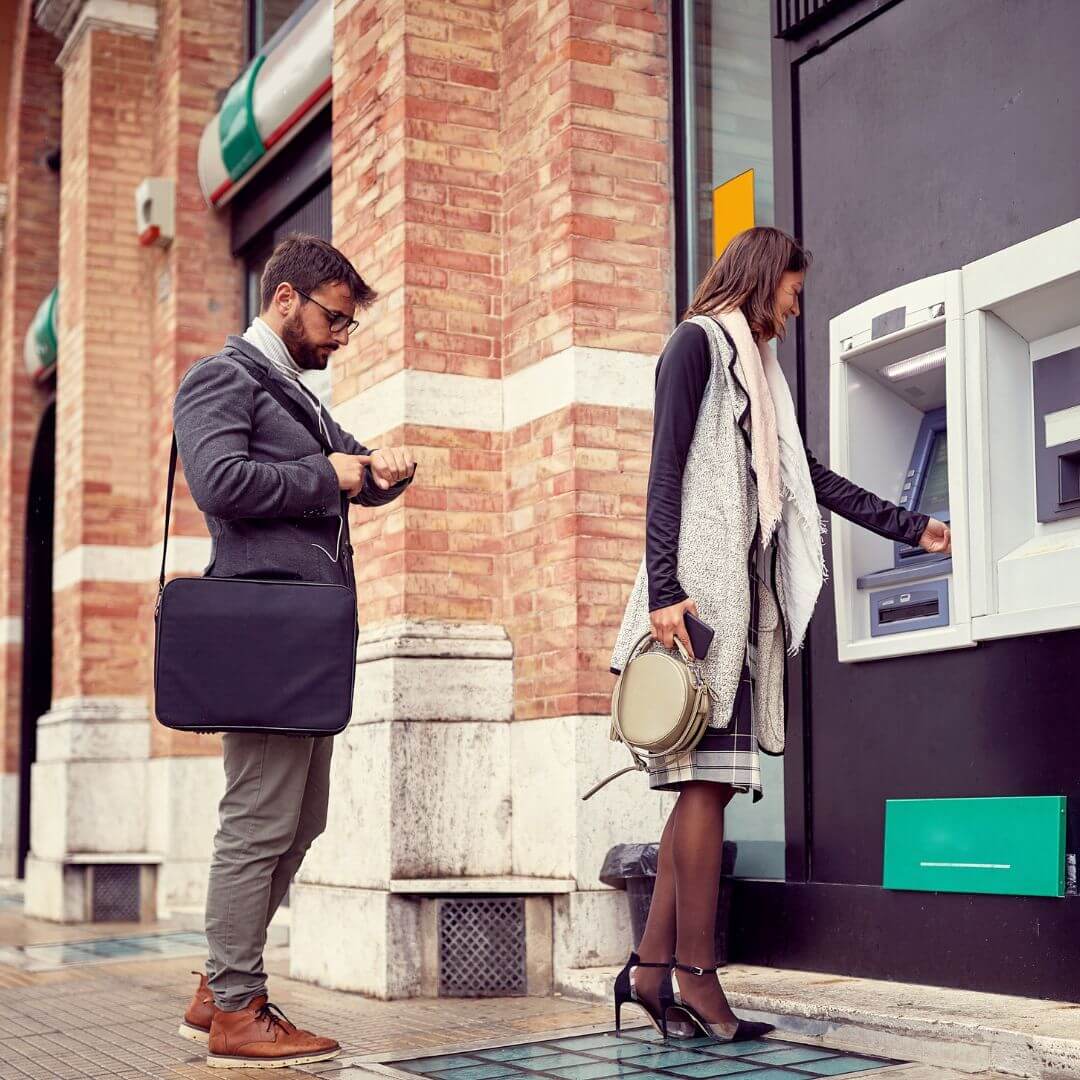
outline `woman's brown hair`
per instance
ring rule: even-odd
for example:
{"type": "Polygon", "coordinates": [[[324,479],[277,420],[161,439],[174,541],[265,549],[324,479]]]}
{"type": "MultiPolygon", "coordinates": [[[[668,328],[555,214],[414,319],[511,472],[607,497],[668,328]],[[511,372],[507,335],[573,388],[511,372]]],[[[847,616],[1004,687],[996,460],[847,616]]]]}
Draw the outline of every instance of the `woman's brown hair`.
{"type": "Polygon", "coordinates": [[[812,257],[794,238],[781,230],[770,227],[754,227],[735,236],[712,266],[699,286],[684,317],[715,314],[741,308],[756,340],[765,341],[775,337],[782,339],[784,334],[783,321],[777,319],[775,311],[775,294],[784,271],[803,272],[809,267],[812,257]]]}

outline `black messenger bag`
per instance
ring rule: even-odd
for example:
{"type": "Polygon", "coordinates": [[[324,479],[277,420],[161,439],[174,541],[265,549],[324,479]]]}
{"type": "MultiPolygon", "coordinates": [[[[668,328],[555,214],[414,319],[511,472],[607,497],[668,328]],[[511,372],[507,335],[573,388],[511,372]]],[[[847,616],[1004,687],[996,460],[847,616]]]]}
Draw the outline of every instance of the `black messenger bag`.
{"type": "MultiPolygon", "coordinates": [[[[343,544],[340,552],[350,586],[306,582],[267,574],[258,578],[180,577],[165,584],[165,565],[178,446],[174,435],[171,450],[165,516],[165,539],[156,613],[155,664],[155,714],[167,728],[200,733],[241,732],[331,737],[345,729],[351,715],[358,627],[347,502],[343,501],[343,544]]],[[[259,368],[243,364],[291,416],[314,434],[327,453],[332,452],[316,422],[259,368]]]]}

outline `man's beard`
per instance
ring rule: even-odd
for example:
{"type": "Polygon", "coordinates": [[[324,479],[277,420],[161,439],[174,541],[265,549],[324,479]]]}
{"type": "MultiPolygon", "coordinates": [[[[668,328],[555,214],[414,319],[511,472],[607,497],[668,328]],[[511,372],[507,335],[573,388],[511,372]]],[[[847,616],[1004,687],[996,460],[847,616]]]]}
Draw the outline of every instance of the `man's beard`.
{"type": "Polygon", "coordinates": [[[286,317],[283,323],[281,336],[293,359],[301,370],[320,370],[324,369],[328,361],[324,361],[317,348],[306,339],[303,326],[298,316],[286,317]]]}

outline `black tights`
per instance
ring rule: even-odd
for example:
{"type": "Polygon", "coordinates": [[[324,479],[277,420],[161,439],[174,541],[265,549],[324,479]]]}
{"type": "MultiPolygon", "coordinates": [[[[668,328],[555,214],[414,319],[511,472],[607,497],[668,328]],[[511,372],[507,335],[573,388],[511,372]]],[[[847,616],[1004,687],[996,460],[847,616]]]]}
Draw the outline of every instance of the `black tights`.
{"type": "MultiPolygon", "coordinates": [[[[675,955],[681,963],[712,969],[714,962],[715,926],[721,868],[725,808],[735,792],[731,785],[691,780],[682,786],[661,838],[656,881],[646,926],[638,951],[643,961],[666,963],[675,955]]],[[[715,973],[700,976],[678,971],[677,980],[684,999],[718,1027],[734,1029],[736,1021],[715,973]]],[[[639,969],[634,975],[639,994],[655,1009],[663,972],[657,969],[639,969]]]]}

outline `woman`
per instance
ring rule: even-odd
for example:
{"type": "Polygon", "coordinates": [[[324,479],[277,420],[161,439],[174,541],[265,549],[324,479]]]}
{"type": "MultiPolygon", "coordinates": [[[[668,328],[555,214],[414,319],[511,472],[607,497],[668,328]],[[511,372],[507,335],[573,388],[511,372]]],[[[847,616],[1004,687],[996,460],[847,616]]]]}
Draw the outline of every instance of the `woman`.
{"type": "Polygon", "coordinates": [[[713,948],[725,807],[737,791],[761,797],[759,752],[784,752],[785,654],[798,652],[824,579],[821,518],[817,503],[877,534],[938,553],[951,550],[948,526],[885,501],[822,467],[803,446],[788,385],[768,342],[784,336],[788,319],[800,315],[799,299],[811,257],[793,238],[774,228],[753,228],[734,238],[703,280],[682,323],[669,338],[657,365],[652,463],[648,482],[646,551],[612,657],[612,670],[621,671],[635,642],[651,627],[655,648],[672,649],[676,636],[693,655],[683,616],[688,610],[715,630],[715,638],[700,664],[711,693],[710,728],[695,750],[663,761],[650,770],[650,787],[680,793],[661,837],[658,873],[639,956],[633,953],[615,985],[616,1011],[627,1001],[637,1002],[666,1036],[668,1019],[679,1022],[678,1034],[705,1034],[726,1042],[758,1037],[771,1028],[737,1019],[717,979],[713,948]]]}

